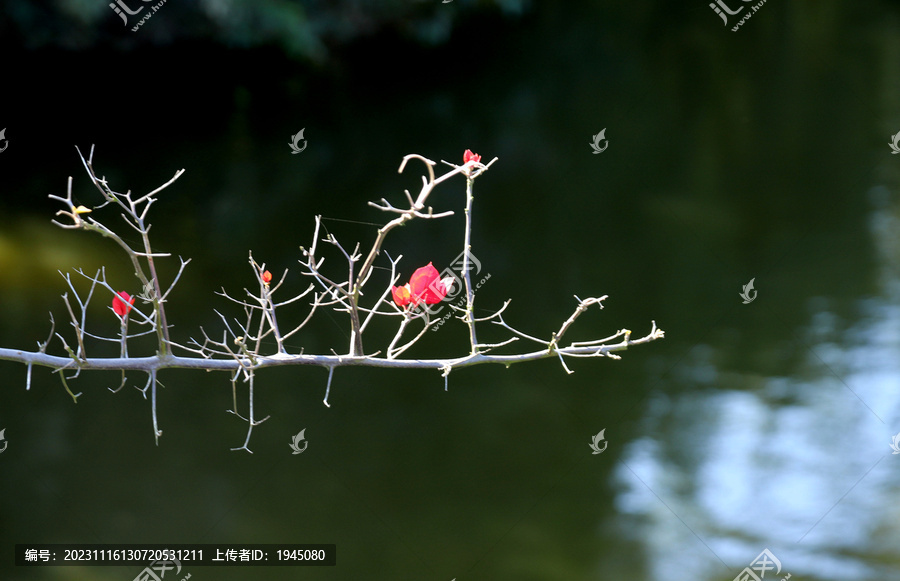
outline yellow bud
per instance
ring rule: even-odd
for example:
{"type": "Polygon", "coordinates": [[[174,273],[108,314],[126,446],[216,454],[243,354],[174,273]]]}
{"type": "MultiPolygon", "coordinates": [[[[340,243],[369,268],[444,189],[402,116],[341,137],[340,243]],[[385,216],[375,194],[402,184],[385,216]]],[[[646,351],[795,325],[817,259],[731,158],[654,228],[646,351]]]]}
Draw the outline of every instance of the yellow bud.
{"type": "Polygon", "coordinates": [[[92,210],[82,205],[77,206],[79,207],[74,208],[74,210],[73,210],[75,214],[83,214],[90,213],[92,210]]]}

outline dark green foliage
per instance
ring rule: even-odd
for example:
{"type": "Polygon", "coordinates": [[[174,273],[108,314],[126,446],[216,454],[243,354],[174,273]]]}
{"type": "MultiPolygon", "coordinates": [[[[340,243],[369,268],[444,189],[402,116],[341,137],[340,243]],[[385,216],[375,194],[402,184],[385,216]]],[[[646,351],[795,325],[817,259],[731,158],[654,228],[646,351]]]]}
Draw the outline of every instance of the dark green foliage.
{"type": "Polygon", "coordinates": [[[499,10],[507,14],[521,14],[528,6],[528,0],[453,0],[447,3],[436,0],[413,2],[406,0],[387,0],[376,2],[361,0],[141,0],[121,0],[133,14],[126,17],[117,14],[107,0],[7,0],[0,24],[0,42],[17,47],[35,48],[50,47],[70,49],[104,48],[131,49],[147,45],[167,45],[179,41],[203,41],[233,47],[277,46],[293,58],[315,62],[323,62],[337,46],[384,31],[391,31],[425,44],[438,44],[446,40],[457,22],[468,14],[499,10]],[[138,27],[139,20],[149,14],[153,15],[138,27]]]}

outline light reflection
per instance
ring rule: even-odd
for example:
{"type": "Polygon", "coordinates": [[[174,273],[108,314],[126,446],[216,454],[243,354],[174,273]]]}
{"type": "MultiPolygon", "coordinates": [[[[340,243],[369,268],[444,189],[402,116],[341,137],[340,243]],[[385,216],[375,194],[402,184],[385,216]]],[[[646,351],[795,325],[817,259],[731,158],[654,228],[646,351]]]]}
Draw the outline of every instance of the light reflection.
{"type": "Polygon", "coordinates": [[[643,423],[645,436],[630,443],[616,472],[616,506],[621,518],[635,521],[653,579],[676,577],[730,580],[766,546],[782,561],[784,573],[800,578],[876,580],[888,579],[897,566],[896,548],[900,539],[900,456],[891,454],[891,436],[900,431],[900,251],[898,210],[885,203],[871,212],[870,229],[880,266],[879,295],[858,299],[859,320],[844,332],[836,328],[839,317],[827,310],[828,300],[810,299],[813,310],[805,334],[806,356],[789,377],[757,377],[709,367],[713,349],[705,346],[691,351],[694,361],[674,374],[701,389],[679,394],[660,394],[651,401],[643,423]]]}

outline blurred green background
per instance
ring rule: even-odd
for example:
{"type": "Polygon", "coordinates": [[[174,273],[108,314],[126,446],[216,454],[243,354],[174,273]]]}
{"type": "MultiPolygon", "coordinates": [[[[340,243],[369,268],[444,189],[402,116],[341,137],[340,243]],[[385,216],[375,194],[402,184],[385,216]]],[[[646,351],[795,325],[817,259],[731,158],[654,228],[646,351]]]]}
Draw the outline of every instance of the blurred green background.
{"type": "MultiPolygon", "coordinates": [[[[0,456],[0,580],[131,581],[140,567],[15,568],[15,543],[336,543],[338,565],[326,568],[183,568],[195,580],[664,580],[675,578],[730,581],[766,547],[783,565],[776,579],[884,581],[900,578],[900,469],[889,445],[900,424],[900,162],[887,144],[900,129],[900,2],[767,1],[734,33],[706,2],[413,2],[167,1],[135,32],[102,0],[6,1],[0,20],[0,122],[9,146],[0,155],[0,346],[31,349],[48,335],[50,310],[64,333],[63,272],[104,267],[117,287],[138,293],[128,262],[109,241],[49,224],[70,175],[80,203],[99,203],[74,150],[96,144],[95,166],[116,190],[148,191],[186,169],[153,209],[155,249],[193,259],[168,305],[175,341],[222,328],[212,309],[239,314],[214,292],[254,285],[247,252],[276,272],[288,269],[287,288],[304,289],[298,246],[310,244],[316,213],[344,244],[370,244],[382,215],[365,203],[385,197],[398,203],[419,184],[418,165],[396,174],[403,154],[460,162],[466,147],[498,162],[476,182],[473,250],[490,276],[475,304],[485,315],[513,297],[506,319],[526,332],[549,337],[582,297],[608,294],[605,310],[586,313],[572,332],[573,340],[607,336],[624,327],[643,336],[655,319],[667,338],[624,352],[622,360],[576,360],[569,376],[554,361],[453,371],[447,393],[437,372],[339,369],[327,408],[323,404],[326,369],[286,368],[259,373],[256,410],[270,419],[253,431],[252,455],[228,450],[243,443],[247,426],[227,412],[233,398],[227,374],[172,370],[162,373],[159,412],[163,436],[155,446],[140,374],[115,395],[119,374],[86,373],[69,384],[83,395],[75,405],[48,369],[36,369],[31,391],[25,392],[25,366],[0,361],[0,422],[9,446],[0,456]],[[290,438],[305,427],[308,450],[292,456],[290,438]],[[293,156],[287,142],[302,127],[309,146],[293,156]],[[605,127],[609,147],[595,156],[588,143],[605,127]],[[605,428],[606,452],[592,456],[590,438],[605,428]],[[759,296],[746,306],[738,295],[752,277],[759,296]]],[[[445,267],[462,248],[464,179],[441,184],[431,199],[436,210],[455,209],[454,218],[408,225],[387,240],[405,276],[428,260],[445,267]]],[[[307,353],[346,349],[346,324],[339,314],[321,314],[289,343],[307,353]]],[[[457,321],[427,335],[413,356],[465,352],[466,331],[457,321]]],[[[90,318],[96,332],[115,333],[117,323],[100,302],[90,318]]]]}

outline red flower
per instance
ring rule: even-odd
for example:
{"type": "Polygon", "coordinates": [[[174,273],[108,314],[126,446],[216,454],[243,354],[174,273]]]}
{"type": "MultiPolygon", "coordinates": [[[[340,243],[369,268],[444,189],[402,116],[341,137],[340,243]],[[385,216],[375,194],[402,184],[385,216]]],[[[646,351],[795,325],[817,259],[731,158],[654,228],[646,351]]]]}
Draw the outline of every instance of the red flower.
{"type": "Polygon", "coordinates": [[[481,156],[472,152],[471,150],[467,149],[464,153],[464,164],[472,161],[476,162],[480,162],[481,156]]]}
{"type": "Polygon", "coordinates": [[[261,278],[264,284],[268,285],[271,282],[272,278],[272,274],[267,270],[262,273],[261,278]]]}
{"type": "Polygon", "coordinates": [[[399,307],[403,307],[409,304],[410,300],[410,295],[409,286],[408,284],[400,287],[392,287],[392,292],[393,298],[395,302],[399,307]]]}
{"type": "Polygon", "coordinates": [[[127,316],[131,309],[135,299],[126,292],[123,291],[116,293],[112,301],[112,306],[114,311],[118,316],[123,318],[127,316]]]}
{"type": "Polygon", "coordinates": [[[410,279],[409,285],[413,303],[418,304],[418,302],[423,301],[427,304],[437,304],[446,296],[447,290],[438,272],[431,262],[426,266],[422,267],[414,272],[410,279]]]}
{"type": "Polygon", "coordinates": [[[416,306],[421,302],[428,304],[436,304],[442,301],[447,293],[447,287],[432,263],[416,270],[410,278],[410,282],[401,287],[393,287],[392,292],[395,303],[401,308],[411,303],[416,306]]]}

